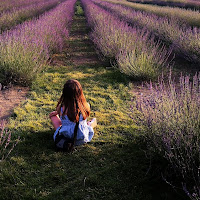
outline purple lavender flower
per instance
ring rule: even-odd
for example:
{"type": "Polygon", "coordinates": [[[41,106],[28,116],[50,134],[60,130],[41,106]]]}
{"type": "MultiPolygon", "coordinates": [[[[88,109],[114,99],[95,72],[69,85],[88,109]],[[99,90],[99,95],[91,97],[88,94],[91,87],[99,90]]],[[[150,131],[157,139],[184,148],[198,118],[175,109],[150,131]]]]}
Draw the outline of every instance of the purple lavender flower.
{"type": "Polygon", "coordinates": [[[74,8],[75,0],[70,0],[60,4],[54,9],[44,14],[40,18],[25,22],[14,29],[10,31],[4,32],[0,37],[0,69],[3,74],[7,77],[12,77],[15,81],[20,83],[24,82],[29,84],[45,63],[53,53],[61,51],[63,47],[64,41],[68,36],[68,25],[71,20],[74,13],[74,8]]]}
{"type": "Polygon", "coordinates": [[[0,33],[6,30],[11,28],[16,25],[30,18],[38,15],[43,13],[48,10],[58,5],[59,0],[53,0],[39,1],[41,2],[34,0],[28,2],[30,3],[28,4],[23,4],[25,5],[18,7],[20,8],[14,8],[10,11],[5,11],[1,13],[0,18],[0,33]]]}
{"type": "Polygon", "coordinates": [[[133,77],[137,78],[141,78],[148,79],[155,78],[160,72],[162,68],[168,67],[167,61],[171,51],[167,51],[165,47],[159,41],[154,43],[154,37],[151,36],[150,32],[146,31],[146,29],[141,29],[137,27],[130,27],[128,23],[124,20],[122,20],[111,12],[111,13],[103,9],[91,2],[92,1],[82,0],[85,11],[88,23],[92,28],[91,38],[97,47],[98,50],[106,57],[111,59],[115,59],[120,70],[124,73],[133,77]]]}
{"type": "Polygon", "coordinates": [[[200,84],[199,80],[200,74],[196,74],[192,79],[188,76],[181,76],[180,79],[179,84],[175,83],[170,76],[167,84],[161,79],[156,86],[149,88],[150,91],[148,96],[142,96],[137,99],[136,105],[141,105],[136,107],[139,112],[140,110],[140,120],[146,128],[146,139],[151,147],[152,148],[161,155],[167,159],[177,174],[182,177],[183,182],[185,182],[183,189],[191,199],[200,199],[200,173],[199,175],[200,163],[199,139],[200,129],[199,131],[200,123],[200,84]],[[154,102],[153,107],[151,102],[154,102]]]}
{"type": "Polygon", "coordinates": [[[144,29],[148,32],[154,35],[165,43],[170,46],[168,51],[172,50],[178,55],[192,62],[200,62],[200,47],[199,43],[200,33],[200,28],[188,26],[178,18],[170,17],[160,17],[155,14],[142,11],[138,11],[133,8],[127,6],[98,0],[94,0],[95,4],[100,6],[114,15],[120,19],[130,24],[131,26],[141,28],[139,29],[144,29]]]}
{"type": "Polygon", "coordinates": [[[5,128],[5,122],[1,120],[0,123],[0,162],[6,159],[12,151],[19,141],[19,137],[15,142],[11,139],[11,132],[7,131],[5,128]]]}

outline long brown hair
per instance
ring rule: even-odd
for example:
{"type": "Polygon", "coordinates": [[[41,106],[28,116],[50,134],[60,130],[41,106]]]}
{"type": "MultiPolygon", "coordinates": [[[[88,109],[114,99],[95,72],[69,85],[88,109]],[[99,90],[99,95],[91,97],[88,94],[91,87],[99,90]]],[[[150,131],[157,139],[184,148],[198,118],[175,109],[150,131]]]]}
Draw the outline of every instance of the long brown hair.
{"type": "Polygon", "coordinates": [[[76,122],[79,120],[79,113],[80,111],[82,115],[84,120],[89,116],[90,112],[90,108],[87,102],[86,101],[85,96],[84,96],[81,84],[76,80],[68,80],[64,85],[63,91],[61,96],[58,102],[57,107],[60,106],[60,109],[63,105],[64,107],[63,115],[66,114],[71,121],[76,122]]]}

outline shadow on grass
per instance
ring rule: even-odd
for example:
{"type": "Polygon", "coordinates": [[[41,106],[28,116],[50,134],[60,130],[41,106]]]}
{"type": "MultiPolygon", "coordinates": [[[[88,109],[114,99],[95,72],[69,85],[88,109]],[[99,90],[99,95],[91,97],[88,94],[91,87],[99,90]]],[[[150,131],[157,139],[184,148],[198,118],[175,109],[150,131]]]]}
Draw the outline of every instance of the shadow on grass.
{"type": "Polygon", "coordinates": [[[145,200],[149,199],[160,200],[178,200],[182,198],[172,192],[170,187],[160,180],[160,172],[158,167],[152,166],[149,173],[147,173],[150,163],[140,146],[145,146],[137,139],[125,143],[117,144],[106,142],[93,142],[80,146],[76,147],[75,151],[71,154],[55,151],[52,136],[54,131],[48,131],[31,134],[26,134],[25,140],[18,144],[11,156],[9,162],[1,163],[0,168],[4,167],[1,178],[0,199],[60,199],[111,199],[127,199],[134,200],[138,199],[145,200]]]}

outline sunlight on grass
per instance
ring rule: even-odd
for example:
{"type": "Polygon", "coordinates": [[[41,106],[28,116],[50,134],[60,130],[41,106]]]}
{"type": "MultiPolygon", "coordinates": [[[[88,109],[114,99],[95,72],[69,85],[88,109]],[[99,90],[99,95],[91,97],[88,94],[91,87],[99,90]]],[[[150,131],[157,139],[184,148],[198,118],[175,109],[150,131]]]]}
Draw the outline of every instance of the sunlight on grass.
{"type": "MultiPolygon", "coordinates": [[[[129,102],[131,97],[129,93],[128,94],[129,88],[123,83],[119,84],[111,72],[102,67],[94,68],[83,66],[85,67],[64,66],[55,69],[56,73],[52,73],[53,69],[49,66],[49,73],[48,71],[42,74],[36,81],[33,86],[36,90],[31,92],[29,99],[21,107],[17,107],[14,111],[14,118],[10,120],[9,128],[14,128],[29,132],[36,131],[43,131],[50,130],[51,125],[48,116],[49,112],[55,109],[59,97],[61,93],[64,82],[69,79],[78,79],[82,85],[87,100],[91,106],[91,117],[96,117],[98,121],[98,126],[95,132],[95,136],[94,141],[98,139],[103,134],[110,134],[104,129],[114,129],[109,131],[118,133],[117,127],[124,125],[129,125],[131,132],[133,128],[137,129],[137,126],[132,124],[132,121],[129,117],[129,102]],[[104,81],[109,78],[109,82],[104,81]],[[38,87],[39,91],[36,91],[38,87]]],[[[127,127],[125,131],[129,131],[127,127]]]]}

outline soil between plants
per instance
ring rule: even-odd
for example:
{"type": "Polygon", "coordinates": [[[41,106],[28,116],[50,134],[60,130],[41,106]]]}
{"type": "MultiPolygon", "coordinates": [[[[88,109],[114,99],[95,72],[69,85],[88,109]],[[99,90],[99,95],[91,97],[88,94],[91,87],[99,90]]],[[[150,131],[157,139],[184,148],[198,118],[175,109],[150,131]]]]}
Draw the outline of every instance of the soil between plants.
{"type": "Polygon", "coordinates": [[[29,88],[27,87],[13,86],[10,88],[1,90],[0,93],[0,120],[5,120],[9,118],[9,116],[11,116],[15,107],[19,105],[22,101],[26,100],[27,92],[28,94],[29,88]]]}

